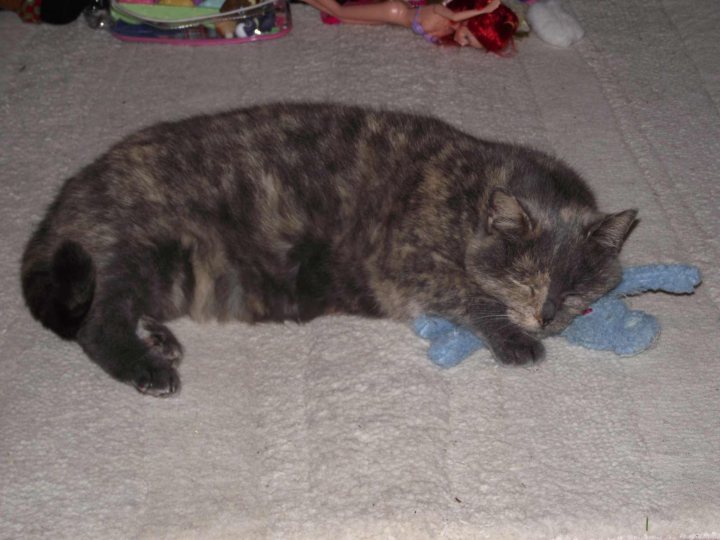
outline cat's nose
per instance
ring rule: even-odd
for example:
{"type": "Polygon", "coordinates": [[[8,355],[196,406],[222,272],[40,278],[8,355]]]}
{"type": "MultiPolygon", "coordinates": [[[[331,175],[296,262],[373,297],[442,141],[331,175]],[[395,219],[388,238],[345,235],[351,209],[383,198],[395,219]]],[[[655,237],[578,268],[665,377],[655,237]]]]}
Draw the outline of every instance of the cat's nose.
{"type": "Polygon", "coordinates": [[[557,312],[557,306],[555,302],[551,299],[547,299],[543,305],[540,313],[541,319],[541,323],[543,327],[547,326],[554,318],[557,312]]]}

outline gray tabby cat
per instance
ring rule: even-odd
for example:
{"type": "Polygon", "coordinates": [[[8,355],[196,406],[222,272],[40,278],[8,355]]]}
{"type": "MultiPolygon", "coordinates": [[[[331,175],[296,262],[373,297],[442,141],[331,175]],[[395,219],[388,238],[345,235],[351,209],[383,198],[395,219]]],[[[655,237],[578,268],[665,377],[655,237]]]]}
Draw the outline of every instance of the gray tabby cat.
{"type": "Polygon", "coordinates": [[[636,217],[635,209],[613,214],[599,213],[592,192],[576,173],[555,158],[527,148],[479,140],[433,118],[333,105],[291,104],[263,106],[157,125],[130,136],[67,181],[28,244],[22,262],[22,288],[31,313],[62,338],[76,340],[91,359],[112,376],[148,394],[164,397],[180,389],[176,367],[183,349],[163,321],[187,315],[197,320],[300,321],[335,312],[410,320],[423,313],[438,314],[478,331],[500,363],[521,364],[540,360],[545,353],[539,338],[562,330],[593,301],[616,285],[622,275],[617,255],[636,217]]]}

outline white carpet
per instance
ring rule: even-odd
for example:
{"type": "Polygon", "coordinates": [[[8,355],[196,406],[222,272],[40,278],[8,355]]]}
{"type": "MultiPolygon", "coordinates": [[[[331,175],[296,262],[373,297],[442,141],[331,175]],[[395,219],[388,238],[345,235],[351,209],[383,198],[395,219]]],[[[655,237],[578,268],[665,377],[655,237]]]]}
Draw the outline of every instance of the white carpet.
{"type": "Polygon", "coordinates": [[[717,162],[720,155],[720,6],[716,0],[563,0],[585,30],[586,38],[572,49],[555,49],[533,37],[519,43],[515,58],[430,46],[407,30],[385,27],[323,26],[311,7],[293,6],[295,29],[285,38],[258,44],[199,48],[125,44],[78,22],[65,27],[23,25],[12,13],[0,13],[0,306],[0,538],[305,538],[309,539],[366,538],[644,538],[710,538],[720,538],[720,181],[717,162]],[[349,102],[427,111],[477,135],[529,143],[558,154],[585,173],[607,211],[638,206],[642,220],[623,251],[625,263],[682,262],[699,265],[705,280],[694,296],[644,295],[631,303],[658,316],[664,329],[656,348],[632,359],[571,347],[561,339],[548,340],[548,361],[534,369],[500,369],[482,351],[450,371],[436,368],[425,358],[426,343],[401,324],[346,317],[325,318],[306,325],[197,325],[185,320],[171,325],[186,348],[181,395],[171,400],[147,398],[107,377],[72,344],[60,341],[29,318],[19,294],[18,261],[25,241],[63,180],[123,135],[156,121],[279,99],[349,102]]]}

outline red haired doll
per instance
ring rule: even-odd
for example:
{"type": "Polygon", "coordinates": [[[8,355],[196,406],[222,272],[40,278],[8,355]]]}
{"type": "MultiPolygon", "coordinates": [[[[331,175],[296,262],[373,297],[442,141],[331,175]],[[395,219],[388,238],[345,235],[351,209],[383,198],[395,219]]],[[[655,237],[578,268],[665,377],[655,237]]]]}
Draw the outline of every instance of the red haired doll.
{"type": "MultiPolygon", "coordinates": [[[[519,26],[519,19],[513,11],[501,3],[497,8],[490,12],[471,17],[463,23],[468,32],[488,51],[499,53],[506,50],[513,42],[513,37],[519,26]]],[[[456,13],[463,13],[479,9],[488,4],[488,0],[452,0],[445,4],[450,10],[456,13]]],[[[449,36],[442,38],[442,43],[452,43],[456,41],[449,36]]]]}
{"type": "Polygon", "coordinates": [[[513,37],[519,23],[517,16],[498,0],[451,0],[447,5],[435,4],[412,8],[403,2],[396,0],[388,0],[380,3],[341,5],[335,0],[304,0],[309,4],[345,23],[366,24],[395,24],[409,28],[429,42],[437,44],[452,44],[482,48],[494,52],[501,52],[511,45],[513,37]]]}

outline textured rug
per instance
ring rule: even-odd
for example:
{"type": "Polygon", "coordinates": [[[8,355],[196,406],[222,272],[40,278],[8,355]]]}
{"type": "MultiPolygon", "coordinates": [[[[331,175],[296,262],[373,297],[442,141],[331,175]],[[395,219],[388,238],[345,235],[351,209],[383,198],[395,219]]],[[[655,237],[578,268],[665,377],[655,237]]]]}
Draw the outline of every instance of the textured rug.
{"type": "Polygon", "coordinates": [[[0,13],[0,475],[0,538],[305,538],[309,539],[366,538],[720,538],[720,181],[717,162],[720,155],[720,7],[717,0],[563,0],[585,30],[585,39],[570,49],[553,48],[533,36],[517,43],[517,54],[509,59],[477,51],[432,47],[407,30],[387,27],[325,26],[310,7],[293,4],[294,30],[285,38],[256,44],[193,48],[123,43],[80,22],[61,27],[23,25],[12,13],[0,13]],[[499,369],[484,350],[449,371],[434,367],[426,357],[427,344],[403,324],[331,316],[303,325],[198,325],[183,319],[171,326],[186,347],[181,394],[170,400],[149,399],[105,376],[74,344],[61,341],[29,318],[19,293],[19,259],[25,241],[64,179],[126,134],[153,122],[274,100],[327,100],[430,112],[473,134],[530,144],[559,155],[585,174],[606,210],[639,207],[641,221],[623,250],[624,263],[682,262],[699,265],[705,281],[693,296],[643,295],[631,303],[658,316],[664,329],[655,348],[631,359],[575,347],[560,339],[547,340],[548,361],[530,369],[499,369]]]}

